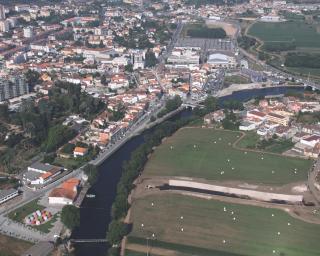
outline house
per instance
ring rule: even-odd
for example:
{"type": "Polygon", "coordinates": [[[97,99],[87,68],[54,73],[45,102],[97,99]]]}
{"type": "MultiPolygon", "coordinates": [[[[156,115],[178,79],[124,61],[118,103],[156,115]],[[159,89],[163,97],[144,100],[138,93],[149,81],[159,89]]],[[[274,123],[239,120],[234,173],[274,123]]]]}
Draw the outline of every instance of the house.
{"type": "Polygon", "coordinates": [[[80,147],[75,147],[74,151],[73,152],[74,157],[76,158],[80,156],[81,157],[85,156],[88,152],[88,148],[80,147]]]}
{"type": "Polygon", "coordinates": [[[17,190],[13,188],[5,190],[0,190],[0,204],[4,203],[9,200],[19,195],[19,194],[18,190],[17,190]]]}
{"type": "Polygon", "coordinates": [[[48,198],[49,198],[49,204],[72,205],[78,193],[78,189],[80,184],[80,180],[75,178],[71,178],[63,183],[61,187],[55,188],[51,191],[48,198]]]}

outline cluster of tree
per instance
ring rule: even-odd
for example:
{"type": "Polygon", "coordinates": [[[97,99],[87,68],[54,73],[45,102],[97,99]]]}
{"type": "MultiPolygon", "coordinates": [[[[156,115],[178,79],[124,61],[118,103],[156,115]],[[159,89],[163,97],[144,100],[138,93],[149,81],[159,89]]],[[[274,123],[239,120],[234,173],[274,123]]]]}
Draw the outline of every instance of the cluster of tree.
{"type": "MultiPolygon", "coordinates": [[[[104,103],[99,100],[92,97],[81,91],[80,85],[72,84],[58,81],[54,87],[49,91],[49,99],[41,98],[36,106],[33,101],[29,100],[24,101],[21,106],[19,111],[14,113],[9,113],[7,104],[0,107],[1,118],[2,122],[21,126],[23,133],[12,133],[5,142],[9,147],[0,159],[0,165],[10,166],[12,159],[16,152],[16,148],[21,148],[20,145],[25,145],[22,147],[37,147],[42,146],[43,151],[50,152],[60,147],[75,135],[75,131],[67,127],[60,125],[65,117],[73,113],[80,114],[88,119],[92,118],[104,108],[104,103]]],[[[28,80],[32,83],[36,83],[39,76],[36,72],[30,71],[28,80]]],[[[10,171],[9,166],[6,170],[10,171]]]]}
{"type": "Polygon", "coordinates": [[[288,140],[282,139],[278,139],[278,136],[274,134],[272,138],[259,140],[256,146],[256,148],[260,149],[265,150],[269,148],[270,151],[272,151],[270,147],[275,146],[279,147],[281,154],[284,150],[283,149],[287,150],[288,149],[292,148],[294,145],[294,144],[289,138],[288,140]]]}
{"type": "Polygon", "coordinates": [[[223,102],[222,105],[223,108],[229,110],[244,110],[244,108],[243,103],[237,100],[227,100],[223,102]]]}
{"type": "Polygon", "coordinates": [[[126,48],[143,49],[151,48],[154,46],[149,40],[145,30],[142,28],[137,27],[133,29],[129,29],[129,35],[125,37],[115,34],[114,41],[120,45],[126,47],[126,48]]]}
{"type": "Polygon", "coordinates": [[[256,44],[256,39],[252,37],[250,37],[243,35],[245,36],[238,37],[238,39],[237,40],[240,47],[247,50],[248,49],[256,44]]]}
{"type": "Polygon", "coordinates": [[[303,112],[305,113],[299,112],[298,116],[297,117],[297,122],[307,124],[316,124],[320,122],[320,112],[313,112],[315,113],[307,112],[303,112]]]}
{"type": "Polygon", "coordinates": [[[30,91],[33,91],[34,86],[38,83],[40,78],[40,74],[38,72],[30,70],[28,70],[25,74],[26,81],[29,86],[30,91]]]}
{"type": "Polygon", "coordinates": [[[98,169],[95,165],[89,164],[87,164],[83,169],[85,174],[86,174],[88,178],[88,182],[91,186],[92,185],[97,181],[98,175],[98,169]]]}
{"type": "Polygon", "coordinates": [[[200,107],[195,108],[193,112],[196,116],[202,117],[207,114],[215,111],[221,108],[223,108],[227,110],[225,111],[232,110],[243,110],[244,108],[243,103],[237,100],[228,100],[221,102],[218,101],[218,99],[212,96],[208,96],[205,100],[203,104],[203,108],[198,108],[200,107]]]}
{"type": "Polygon", "coordinates": [[[69,128],[69,127],[59,124],[56,125],[49,128],[49,129],[47,138],[43,145],[44,148],[46,152],[51,152],[55,151],[61,146],[71,139],[75,137],[76,133],[77,134],[75,130],[69,128]]]}
{"type": "Polygon", "coordinates": [[[169,113],[177,109],[181,106],[182,102],[180,96],[176,96],[172,99],[167,100],[166,104],[164,109],[160,111],[157,115],[158,118],[160,118],[169,113]]]}
{"type": "Polygon", "coordinates": [[[249,9],[245,10],[247,11],[241,13],[240,16],[243,17],[257,17],[257,14],[251,10],[249,9]]]}
{"type": "Polygon", "coordinates": [[[187,35],[191,37],[198,38],[224,38],[226,37],[226,33],[224,29],[222,28],[208,28],[204,26],[203,26],[196,28],[192,28],[187,31],[187,35]]]}
{"type": "Polygon", "coordinates": [[[265,42],[263,46],[263,49],[267,51],[274,52],[289,51],[294,50],[296,49],[296,45],[295,41],[290,41],[292,42],[265,42]]]}
{"type": "Polygon", "coordinates": [[[286,55],[285,62],[285,66],[290,67],[297,67],[316,68],[320,68],[320,54],[314,54],[304,53],[298,52],[300,53],[289,53],[286,55]]]}
{"type": "Polygon", "coordinates": [[[148,50],[145,55],[145,66],[148,67],[154,67],[157,63],[157,59],[154,53],[155,52],[153,52],[149,50],[148,50]]]}
{"type": "Polygon", "coordinates": [[[291,12],[283,10],[282,10],[278,13],[283,16],[285,16],[283,17],[287,20],[305,20],[305,16],[300,14],[298,14],[291,12]]]}
{"type": "Polygon", "coordinates": [[[81,55],[78,55],[74,56],[68,56],[64,58],[64,63],[78,62],[82,63],[85,58],[81,55]]]}
{"type": "Polygon", "coordinates": [[[184,126],[194,119],[194,117],[189,118],[183,118],[176,121],[167,121],[158,126],[156,129],[145,138],[145,142],[132,153],[129,161],[124,163],[122,175],[117,187],[117,194],[114,202],[112,206],[112,221],[109,225],[107,233],[107,238],[110,244],[115,246],[108,251],[108,255],[118,255],[119,250],[114,248],[119,246],[122,238],[129,232],[129,228],[126,224],[122,222],[123,217],[125,217],[130,206],[127,199],[134,186],[133,181],[138,177],[147,161],[149,155],[152,151],[154,147],[160,145],[163,138],[172,135],[175,131],[184,126]]]}
{"type": "Polygon", "coordinates": [[[67,115],[73,113],[84,115],[83,116],[88,119],[92,119],[94,115],[100,112],[104,108],[105,104],[101,100],[94,98],[86,93],[81,91],[81,86],[76,84],[61,81],[57,81],[54,87],[49,91],[49,95],[50,99],[49,104],[53,104],[54,106],[59,108],[59,112],[63,115],[67,115]]]}
{"type": "Polygon", "coordinates": [[[126,109],[125,105],[118,103],[120,104],[118,104],[116,109],[112,111],[112,115],[109,119],[111,120],[109,121],[113,121],[115,122],[120,120],[125,117],[126,109]]]}
{"type": "Polygon", "coordinates": [[[225,110],[225,119],[222,121],[222,125],[224,129],[231,130],[238,130],[240,123],[237,117],[234,113],[235,112],[231,111],[225,110]]]}
{"type": "Polygon", "coordinates": [[[56,13],[52,11],[50,12],[50,16],[44,17],[46,16],[40,17],[39,17],[36,19],[43,21],[47,24],[57,24],[64,20],[71,18],[75,16],[73,13],[65,14],[61,15],[56,13]]]}
{"type": "Polygon", "coordinates": [[[72,31],[66,31],[68,32],[61,33],[57,35],[56,34],[56,39],[60,41],[73,41],[74,39],[74,32],[72,31]]]}
{"type": "Polygon", "coordinates": [[[68,229],[72,230],[80,225],[80,209],[72,205],[67,205],[63,207],[61,213],[61,221],[68,229]]]}

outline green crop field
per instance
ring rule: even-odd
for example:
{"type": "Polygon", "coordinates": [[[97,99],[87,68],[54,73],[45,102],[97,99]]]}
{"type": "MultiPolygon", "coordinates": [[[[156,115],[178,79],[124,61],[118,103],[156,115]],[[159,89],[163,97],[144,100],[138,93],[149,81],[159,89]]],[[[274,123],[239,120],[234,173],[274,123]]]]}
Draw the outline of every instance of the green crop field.
{"type": "Polygon", "coordinates": [[[320,34],[317,30],[315,25],[311,25],[307,24],[303,21],[291,21],[289,22],[271,23],[263,22],[259,22],[254,24],[249,30],[248,34],[257,37],[263,41],[268,42],[289,42],[295,40],[297,47],[316,48],[320,48],[320,34]]]}
{"type": "Polygon", "coordinates": [[[320,232],[320,227],[314,224],[310,224],[294,218],[281,210],[234,204],[211,200],[195,198],[181,195],[167,194],[149,196],[138,200],[134,202],[132,211],[133,223],[133,230],[129,237],[129,243],[146,244],[146,238],[155,234],[155,239],[149,241],[149,245],[177,251],[177,255],[187,255],[210,256],[214,255],[221,256],[266,256],[270,255],[297,256],[319,256],[320,246],[319,240],[320,232]]]}
{"type": "Polygon", "coordinates": [[[282,185],[294,182],[303,181],[307,179],[307,173],[313,161],[260,152],[252,152],[244,150],[235,149],[232,145],[242,133],[222,130],[207,129],[201,128],[186,128],[178,131],[171,137],[166,139],[163,144],[159,146],[151,156],[145,167],[144,175],[197,177],[211,180],[228,181],[232,180],[273,185],[282,185]]]}

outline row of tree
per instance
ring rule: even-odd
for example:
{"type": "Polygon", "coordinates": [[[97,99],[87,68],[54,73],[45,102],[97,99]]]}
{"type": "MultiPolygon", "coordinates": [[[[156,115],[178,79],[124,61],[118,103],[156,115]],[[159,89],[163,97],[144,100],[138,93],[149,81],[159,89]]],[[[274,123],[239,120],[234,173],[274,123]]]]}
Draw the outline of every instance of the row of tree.
{"type": "Polygon", "coordinates": [[[169,113],[177,109],[182,105],[182,101],[180,97],[181,96],[175,96],[174,98],[167,100],[166,104],[164,109],[160,111],[157,115],[158,118],[160,118],[169,113]]]}
{"type": "Polygon", "coordinates": [[[153,148],[161,143],[163,138],[172,135],[175,131],[189,123],[191,121],[195,119],[195,116],[190,118],[183,118],[176,121],[167,121],[158,126],[154,131],[145,138],[145,142],[132,153],[129,161],[124,163],[122,175],[117,187],[117,195],[112,206],[112,221],[109,225],[107,233],[107,238],[110,244],[113,245],[108,251],[108,255],[119,255],[119,247],[122,237],[130,232],[129,226],[122,221],[124,217],[125,217],[130,206],[128,202],[128,197],[131,191],[134,187],[133,182],[140,174],[148,158],[147,156],[153,151],[153,148]]]}

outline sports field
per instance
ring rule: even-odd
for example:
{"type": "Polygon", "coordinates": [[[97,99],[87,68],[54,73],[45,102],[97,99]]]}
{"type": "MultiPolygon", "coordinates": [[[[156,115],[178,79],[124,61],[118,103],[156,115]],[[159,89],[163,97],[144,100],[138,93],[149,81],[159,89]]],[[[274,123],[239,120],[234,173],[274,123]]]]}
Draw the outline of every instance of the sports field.
{"type": "Polygon", "coordinates": [[[233,143],[241,136],[241,133],[222,130],[207,129],[201,128],[186,128],[178,131],[171,137],[166,139],[155,151],[151,156],[145,167],[144,175],[196,177],[210,180],[227,181],[240,181],[258,184],[282,185],[294,182],[303,181],[307,179],[307,173],[313,161],[259,152],[252,152],[244,150],[240,150],[233,147],[233,143]]]}
{"type": "Polygon", "coordinates": [[[263,41],[268,42],[291,42],[293,39],[296,43],[297,47],[316,48],[320,48],[320,34],[317,30],[315,25],[311,25],[307,24],[303,21],[293,21],[289,22],[271,23],[264,22],[260,22],[256,23],[249,29],[248,34],[257,37],[263,41]]]}
{"type": "Polygon", "coordinates": [[[182,255],[253,256],[281,255],[286,256],[319,256],[320,246],[319,240],[320,234],[320,227],[314,224],[310,224],[294,218],[281,210],[234,204],[173,194],[152,195],[134,202],[132,211],[133,223],[133,230],[129,238],[129,243],[146,245],[146,238],[154,236],[149,242],[150,246],[160,247],[177,251],[177,255],[182,255]]]}

